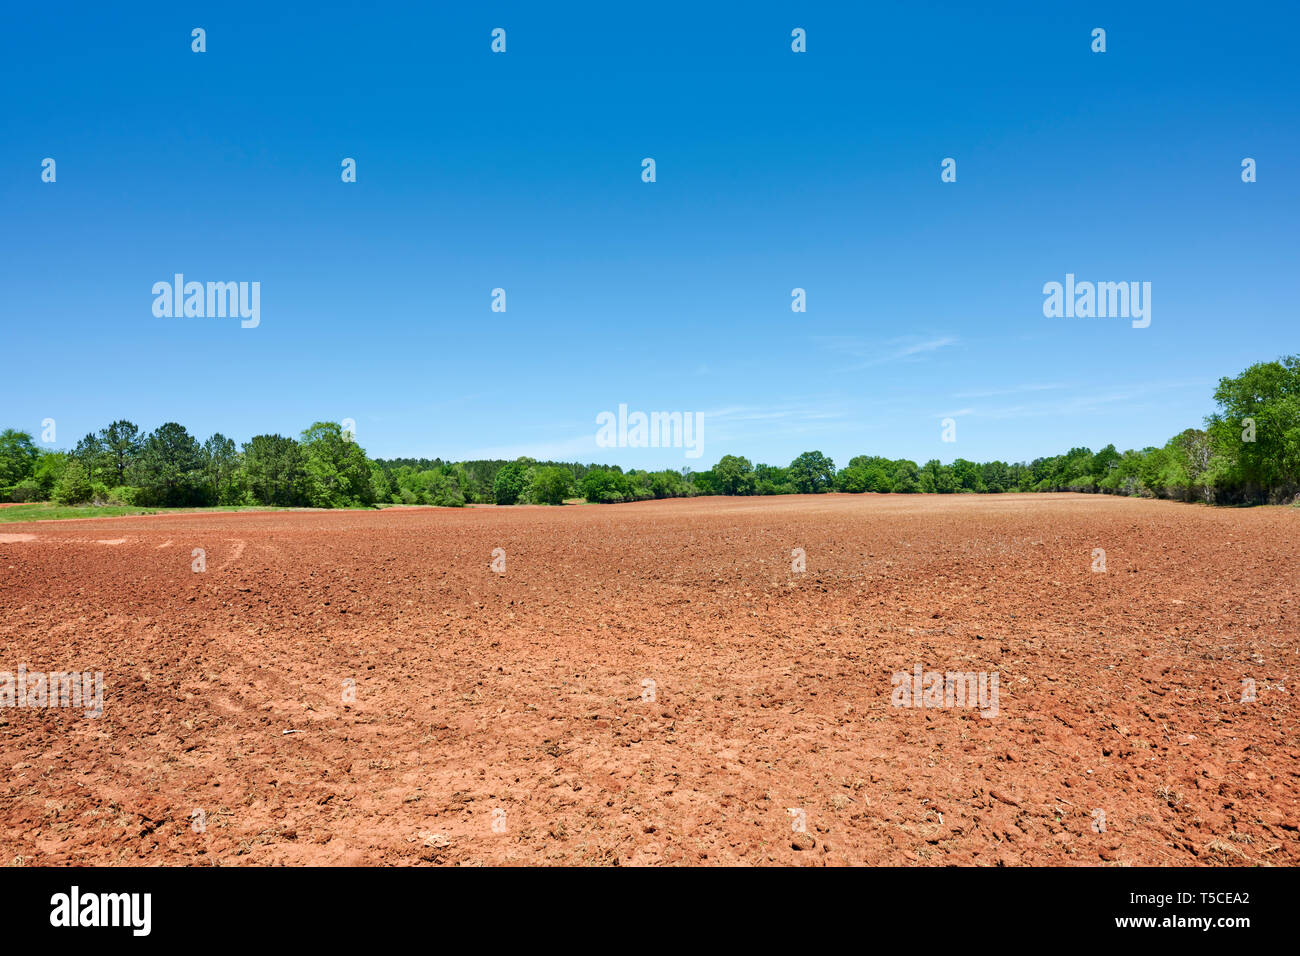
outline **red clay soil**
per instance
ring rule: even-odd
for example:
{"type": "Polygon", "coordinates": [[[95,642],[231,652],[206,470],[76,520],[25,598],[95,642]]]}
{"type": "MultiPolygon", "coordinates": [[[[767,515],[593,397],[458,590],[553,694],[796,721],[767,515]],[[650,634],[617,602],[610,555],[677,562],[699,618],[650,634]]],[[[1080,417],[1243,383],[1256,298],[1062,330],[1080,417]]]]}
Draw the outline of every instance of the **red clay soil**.
{"type": "Polygon", "coordinates": [[[0,864],[93,864],[1300,864],[1300,752],[1296,705],[1300,509],[1226,509],[1099,496],[856,496],[678,500],[590,507],[189,514],[3,525],[0,535],[0,671],[103,671],[103,717],[68,709],[0,708],[0,864]],[[891,674],[922,669],[999,674],[997,716],[968,707],[893,707],[891,674]],[[792,571],[791,549],[805,549],[806,572],[792,571]],[[506,573],[491,570],[493,548],[505,549],[506,573]],[[206,572],[192,571],[194,548],[206,550],[206,572]],[[1255,701],[1242,703],[1244,678],[1255,681],[1255,701]],[[1105,549],[1106,571],[1092,571],[1096,549],[1105,549]]]}

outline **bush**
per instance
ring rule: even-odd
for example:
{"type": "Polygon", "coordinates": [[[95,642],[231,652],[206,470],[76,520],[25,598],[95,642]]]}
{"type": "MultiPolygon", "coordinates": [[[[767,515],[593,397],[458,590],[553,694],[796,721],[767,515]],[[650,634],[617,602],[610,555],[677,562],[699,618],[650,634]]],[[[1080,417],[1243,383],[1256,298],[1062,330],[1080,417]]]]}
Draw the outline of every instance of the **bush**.
{"type": "Polygon", "coordinates": [[[47,500],[51,498],[55,485],[65,470],[68,456],[62,452],[42,452],[36,463],[33,473],[31,477],[38,484],[42,491],[41,500],[47,500]]]}
{"type": "Polygon", "coordinates": [[[94,491],[85,468],[77,458],[69,458],[62,474],[55,485],[52,497],[59,504],[81,504],[90,500],[94,491]]]}
{"type": "Polygon", "coordinates": [[[7,496],[10,501],[17,502],[31,502],[45,500],[46,493],[37,480],[29,478],[21,481],[8,490],[7,496]]]}
{"type": "Polygon", "coordinates": [[[107,502],[114,505],[133,506],[139,503],[138,501],[140,489],[130,486],[118,486],[108,490],[107,495],[107,502]]]}

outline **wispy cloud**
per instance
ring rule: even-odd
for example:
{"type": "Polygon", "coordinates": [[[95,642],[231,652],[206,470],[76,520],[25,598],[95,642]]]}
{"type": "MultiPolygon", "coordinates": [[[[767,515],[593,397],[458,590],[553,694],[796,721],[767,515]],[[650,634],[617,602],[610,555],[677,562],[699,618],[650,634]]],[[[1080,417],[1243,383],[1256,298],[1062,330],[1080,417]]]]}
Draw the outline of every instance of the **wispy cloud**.
{"type": "Polygon", "coordinates": [[[879,341],[869,341],[854,337],[832,336],[815,337],[814,341],[826,348],[843,353],[859,361],[842,370],[849,371],[899,362],[916,361],[925,356],[955,344],[960,340],[954,335],[939,335],[931,338],[906,337],[879,341]]]}
{"type": "MultiPolygon", "coordinates": [[[[955,413],[950,412],[941,417],[955,417],[965,415],[993,420],[1088,414],[1106,409],[1118,403],[1127,403],[1136,408],[1137,404],[1165,392],[1190,389],[1202,390],[1213,382],[1185,380],[1181,381],[1147,382],[1113,386],[1100,390],[1095,386],[1023,386],[1011,389],[990,391],[989,396],[1069,388],[1083,389],[1076,395],[1039,403],[967,408],[955,413]]],[[[965,397],[974,397],[974,393],[966,393],[965,397]]]]}

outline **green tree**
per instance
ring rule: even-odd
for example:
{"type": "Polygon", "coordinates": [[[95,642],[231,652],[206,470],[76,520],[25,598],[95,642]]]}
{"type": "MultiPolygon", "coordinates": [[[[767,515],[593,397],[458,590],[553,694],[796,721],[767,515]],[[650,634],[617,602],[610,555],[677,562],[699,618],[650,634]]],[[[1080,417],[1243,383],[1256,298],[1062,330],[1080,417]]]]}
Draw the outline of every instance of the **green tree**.
{"type": "Polygon", "coordinates": [[[306,504],[304,463],[301,447],[294,439],[278,435],[258,435],[243,445],[243,467],[247,484],[254,500],[260,504],[288,507],[306,504]]]}
{"type": "Polygon", "coordinates": [[[227,505],[238,504],[242,498],[240,483],[240,457],[234,441],[217,432],[203,444],[204,475],[207,499],[214,504],[227,505]]]}
{"type": "Polygon", "coordinates": [[[40,490],[39,499],[44,500],[51,498],[55,486],[65,471],[69,457],[66,452],[56,451],[41,451],[33,470],[31,478],[37,485],[40,490]]]}
{"type": "Polygon", "coordinates": [[[534,459],[523,457],[507,463],[500,468],[493,482],[493,495],[497,505],[513,505],[525,498],[531,487],[531,470],[535,463],[534,459]]]}
{"type": "Polygon", "coordinates": [[[752,466],[747,458],[731,455],[724,455],[712,469],[716,486],[719,492],[724,495],[748,495],[753,493],[755,485],[752,466]]]}
{"type": "Polygon", "coordinates": [[[629,500],[630,492],[626,476],[616,469],[595,469],[588,472],[582,480],[583,494],[587,501],[593,503],[615,503],[629,500]]]}
{"type": "Polygon", "coordinates": [[[375,500],[370,481],[369,462],[360,446],[335,422],[316,422],[301,434],[306,497],[310,506],[325,508],[349,507],[372,504],[375,500]]]}
{"type": "Polygon", "coordinates": [[[1010,480],[1006,463],[999,461],[993,461],[978,466],[979,472],[979,490],[988,493],[1000,493],[1008,490],[1010,480]]]}
{"type": "Polygon", "coordinates": [[[105,478],[112,486],[121,486],[127,484],[127,476],[132,465],[139,454],[142,446],[142,439],[138,428],[135,424],[125,420],[118,420],[101,430],[97,437],[99,450],[105,468],[109,473],[105,478]]]}
{"type": "Polygon", "coordinates": [[[1185,485],[1178,486],[1181,493],[1175,493],[1170,496],[1191,500],[1214,501],[1215,472],[1212,440],[1208,433],[1203,430],[1188,428],[1167,442],[1166,448],[1178,470],[1177,475],[1185,479],[1185,485]]]}
{"type": "Polygon", "coordinates": [[[571,492],[573,479],[571,473],[564,468],[553,466],[542,466],[533,470],[531,499],[535,502],[545,504],[560,505],[571,492]]]}
{"type": "Polygon", "coordinates": [[[856,494],[866,491],[867,480],[865,468],[850,463],[850,465],[839,471],[836,477],[836,487],[839,491],[856,494]]]}
{"type": "Polygon", "coordinates": [[[462,507],[465,503],[464,494],[453,473],[447,473],[439,469],[422,473],[423,495],[427,504],[443,507],[462,507]]]}
{"type": "Polygon", "coordinates": [[[790,482],[788,468],[761,463],[755,465],[754,474],[756,484],[755,493],[761,495],[784,494],[792,494],[796,491],[790,482]]]}
{"type": "Polygon", "coordinates": [[[184,506],[204,503],[203,459],[201,446],[182,425],[170,422],[160,426],[146,438],[131,473],[132,483],[140,488],[146,503],[167,506],[184,506]]]}
{"type": "Polygon", "coordinates": [[[645,500],[653,497],[653,491],[651,485],[651,475],[645,471],[633,469],[626,473],[628,492],[627,496],[629,500],[645,500]]]}
{"type": "Polygon", "coordinates": [[[866,492],[887,493],[893,490],[893,463],[883,457],[862,455],[853,457],[846,468],[840,471],[837,477],[837,486],[840,490],[855,493],[866,492]]]}
{"type": "Polygon", "coordinates": [[[926,493],[954,493],[960,489],[950,467],[942,465],[938,459],[932,459],[922,467],[919,484],[922,491],[926,493]]]}
{"type": "Polygon", "coordinates": [[[0,432],[0,491],[5,490],[32,476],[37,462],[40,456],[40,452],[29,433],[7,428],[0,432]]]}
{"type": "Polygon", "coordinates": [[[1093,456],[1091,474],[1099,481],[1115,467],[1120,460],[1121,456],[1112,443],[1102,449],[1093,456]]]}
{"type": "Polygon", "coordinates": [[[801,453],[789,466],[790,480],[798,492],[804,494],[825,492],[834,486],[835,478],[835,469],[833,461],[818,450],[801,453]]]}
{"type": "Polygon", "coordinates": [[[1170,453],[1167,448],[1153,448],[1144,449],[1138,472],[1140,486],[1149,496],[1164,497],[1166,484],[1170,479],[1169,465],[1170,461],[1170,453]]]}
{"type": "Polygon", "coordinates": [[[1295,493],[1300,486],[1300,356],[1291,355],[1275,361],[1253,364],[1237,376],[1221,378],[1213,397],[1221,409],[1207,419],[1207,428],[1216,453],[1227,460],[1219,479],[1225,490],[1238,497],[1279,499],[1295,493]]]}
{"type": "Polygon", "coordinates": [[[959,490],[969,492],[979,492],[983,490],[980,467],[975,463],[958,457],[951,465],[952,474],[959,490]]]}
{"type": "Polygon", "coordinates": [[[894,493],[917,493],[920,489],[920,479],[919,468],[915,462],[908,460],[898,460],[894,464],[892,484],[894,493]]]}
{"type": "Polygon", "coordinates": [[[72,453],[81,463],[89,480],[93,483],[110,479],[108,456],[99,435],[95,433],[89,433],[79,440],[72,453]]]}
{"type": "Polygon", "coordinates": [[[68,459],[62,474],[54,486],[52,497],[59,504],[80,504],[89,501],[93,494],[93,488],[83,461],[74,455],[68,459]]]}
{"type": "Polygon", "coordinates": [[[446,469],[442,466],[422,469],[404,465],[392,473],[392,500],[409,505],[418,504],[448,507],[458,507],[465,505],[465,497],[456,469],[446,469]]]}
{"type": "Polygon", "coordinates": [[[393,503],[394,499],[392,482],[387,471],[377,462],[372,460],[370,464],[371,480],[371,487],[377,502],[393,503]]]}
{"type": "Polygon", "coordinates": [[[658,499],[689,496],[690,488],[683,474],[672,470],[664,470],[652,473],[650,477],[650,485],[652,496],[658,499]]]}

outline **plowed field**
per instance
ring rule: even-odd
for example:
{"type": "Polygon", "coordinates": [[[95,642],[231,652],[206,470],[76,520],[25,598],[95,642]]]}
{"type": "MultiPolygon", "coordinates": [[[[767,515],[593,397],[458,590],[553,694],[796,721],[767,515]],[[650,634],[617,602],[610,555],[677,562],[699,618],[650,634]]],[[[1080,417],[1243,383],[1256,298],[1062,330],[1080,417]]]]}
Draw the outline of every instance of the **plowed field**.
{"type": "Polygon", "coordinates": [[[1049,864],[1300,864],[1300,738],[1296,704],[1300,627],[1300,509],[1225,509],[1101,496],[831,496],[705,499],[599,506],[186,514],[3,525],[0,534],[0,672],[103,672],[103,716],[68,707],[0,707],[0,864],[1049,864]],[[996,706],[894,706],[893,675],[917,669],[998,677],[996,706]]]}

